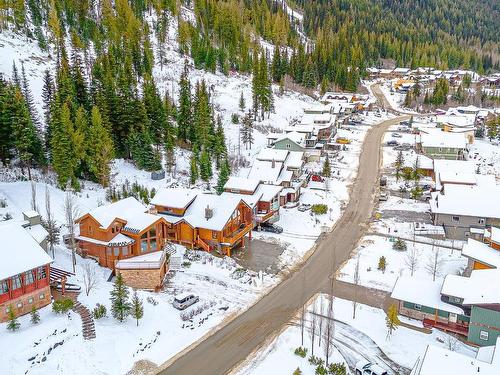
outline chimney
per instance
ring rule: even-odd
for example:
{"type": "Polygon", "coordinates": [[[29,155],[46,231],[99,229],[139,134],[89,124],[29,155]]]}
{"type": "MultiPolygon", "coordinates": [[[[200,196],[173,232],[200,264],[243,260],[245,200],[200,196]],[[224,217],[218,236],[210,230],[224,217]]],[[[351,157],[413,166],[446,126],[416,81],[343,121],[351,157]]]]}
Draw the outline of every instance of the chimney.
{"type": "Polygon", "coordinates": [[[275,160],[273,157],[272,162],[272,167],[274,170],[275,166],[275,160]]]}
{"type": "Polygon", "coordinates": [[[213,209],[210,208],[208,204],[207,207],[205,209],[205,216],[206,220],[208,220],[212,218],[213,216],[213,209]]]}

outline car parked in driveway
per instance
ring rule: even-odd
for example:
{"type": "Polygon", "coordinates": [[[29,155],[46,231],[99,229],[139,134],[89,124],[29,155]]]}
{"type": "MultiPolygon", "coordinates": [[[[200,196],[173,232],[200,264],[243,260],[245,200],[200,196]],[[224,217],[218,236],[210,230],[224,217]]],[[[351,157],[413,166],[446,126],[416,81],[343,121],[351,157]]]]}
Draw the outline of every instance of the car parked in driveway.
{"type": "Polygon", "coordinates": [[[311,209],[311,204],[302,204],[298,207],[298,211],[303,212],[304,212],[311,209]]]}
{"type": "Polygon", "coordinates": [[[355,370],[356,375],[389,375],[388,372],[376,364],[374,364],[366,360],[361,360],[356,363],[355,370]]]}
{"type": "Polygon", "coordinates": [[[179,310],[183,310],[199,301],[199,297],[189,293],[184,293],[186,294],[182,294],[175,296],[173,303],[174,307],[179,310]]]}
{"type": "Polygon", "coordinates": [[[262,231],[274,233],[278,233],[278,234],[283,232],[283,228],[277,225],[269,223],[265,222],[267,223],[261,223],[259,226],[260,230],[262,231]]]}
{"type": "Polygon", "coordinates": [[[387,142],[387,146],[398,146],[399,142],[398,144],[398,141],[394,140],[391,140],[387,142]]]}
{"type": "Polygon", "coordinates": [[[394,138],[402,138],[402,135],[398,133],[393,133],[392,136],[394,138]]]}

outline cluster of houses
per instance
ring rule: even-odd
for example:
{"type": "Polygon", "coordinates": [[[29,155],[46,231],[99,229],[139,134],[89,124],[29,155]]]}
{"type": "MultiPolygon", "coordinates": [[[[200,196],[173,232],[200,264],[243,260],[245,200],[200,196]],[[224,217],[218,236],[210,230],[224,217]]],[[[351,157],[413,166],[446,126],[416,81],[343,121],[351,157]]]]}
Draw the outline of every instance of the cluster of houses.
{"type": "Polygon", "coordinates": [[[500,269],[498,268],[500,259],[500,243],[489,242],[485,243],[469,239],[461,253],[469,259],[469,266],[463,276],[449,274],[442,280],[431,280],[414,277],[399,277],[390,296],[399,302],[399,313],[410,318],[421,320],[424,326],[434,327],[466,337],[468,342],[481,346],[494,345],[500,334],[500,291],[498,287],[500,280],[500,269]]]}

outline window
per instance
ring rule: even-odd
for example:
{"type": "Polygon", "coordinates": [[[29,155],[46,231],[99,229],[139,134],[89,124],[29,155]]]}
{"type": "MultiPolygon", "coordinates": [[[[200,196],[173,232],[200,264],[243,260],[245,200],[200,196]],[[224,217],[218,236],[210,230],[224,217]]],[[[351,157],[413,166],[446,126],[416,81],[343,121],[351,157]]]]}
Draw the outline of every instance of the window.
{"type": "Polygon", "coordinates": [[[481,329],[479,337],[482,340],[487,341],[489,337],[489,333],[486,331],[482,331],[481,329]]]}
{"type": "Polygon", "coordinates": [[[45,279],[46,277],[46,271],[45,267],[39,267],[37,272],[38,278],[38,280],[45,279]]]}
{"type": "Polygon", "coordinates": [[[28,303],[31,304],[32,304],[34,300],[33,297],[31,297],[28,299],[28,303]]]}
{"type": "Polygon", "coordinates": [[[18,302],[17,304],[17,308],[22,308],[23,305],[22,302],[18,302]]]}
{"type": "Polygon", "coordinates": [[[115,229],[113,226],[111,229],[112,234],[113,233],[115,233],[115,229]]]}
{"type": "Polygon", "coordinates": [[[149,232],[149,237],[156,237],[156,228],[154,227],[150,229],[149,232]]]}
{"type": "Polygon", "coordinates": [[[147,252],[148,248],[148,243],[147,239],[143,239],[145,240],[141,240],[141,253],[146,252],[147,252]]]}
{"type": "Polygon", "coordinates": [[[452,219],[453,222],[459,222],[460,220],[459,216],[453,216],[452,219]]]}
{"type": "Polygon", "coordinates": [[[128,248],[129,247],[126,246],[122,247],[122,255],[124,255],[124,256],[128,255],[128,248]]]}
{"type": "Polygon", "coordinates": [[[3,280],[5,281],[0,281],[0,295],[3,294],[8,293],[9,289],[7,280],[3,280]]]}
{"type": "Polygon", "coordinates": [[[19,275],[17,275],[12,278],[12,289],[15,290],[19,288],[21,288],[22,283],[21,280],[21,276],[19,275]]]}
{"type": "Polygon", "coordinates": [[[114,247],[113,249],[113,253],[115,257],[118,257],[120,254],[120,248],[118,247],[114,247]]]}
{"type": "Polygon", "coordinates": [[[151,239],[150,242],[150,251],[156,251],[157,249],[157,243],[156,239],[151,239]]]}
{"type": "Polygon", "coordinates": [[[39,299],[42,300],[45,298],[45,294],[43,293],[42,292],[39,296],[39,299]]]}
{"type": "Polygon", "coordinates": [[[485,223],[485,219],[483,218],[479,218],[478,221],[479,224],[484,224],[485,223]]]}
{"type": "Polygon", "coordinates": [[[286,144],[286,148],[290,149],[291,147],[291,145],[290,144],[286,144]]]}
{"type": "Polygon", "coordinates": [[[29,271],[25,273],[25,285],[29,285],[33,284],[35,280],[34,281],[34,276],[32,271],[29,271]]]}
{"type": "Polygon", "coordinates": [[[415,311],[416,310],[421,311],[422,306],[419,304],[414,304],[415,311]]]}

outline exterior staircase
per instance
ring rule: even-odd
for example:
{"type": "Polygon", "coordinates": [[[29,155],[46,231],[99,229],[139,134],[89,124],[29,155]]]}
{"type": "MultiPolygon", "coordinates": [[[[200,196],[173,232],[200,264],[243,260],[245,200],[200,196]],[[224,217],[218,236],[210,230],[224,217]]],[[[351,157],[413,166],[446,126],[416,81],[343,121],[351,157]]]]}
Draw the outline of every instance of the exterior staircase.
{"type": "Polygon", "coordinates": [[[96,338],[95,325],[93,317],[91,313],[87,307],[83,305],[78,301],[76,301],[72,310],[80,315],[82,322],[82,331],[84,339],[89,340],[96,338]]]}

